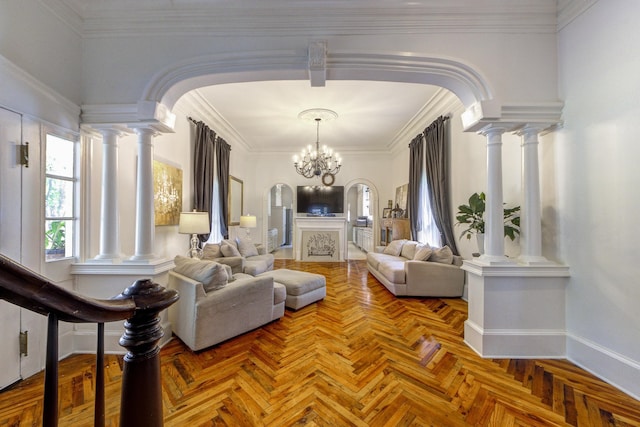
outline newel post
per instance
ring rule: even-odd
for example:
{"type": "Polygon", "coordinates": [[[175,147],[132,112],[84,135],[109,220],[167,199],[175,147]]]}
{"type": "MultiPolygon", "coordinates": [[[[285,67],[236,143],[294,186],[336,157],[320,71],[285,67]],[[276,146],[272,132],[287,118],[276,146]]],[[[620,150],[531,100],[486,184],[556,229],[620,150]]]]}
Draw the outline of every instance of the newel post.
{"type": "Polygon", "coordinates": [[[124,358],[121,400],[120,426],[143,426],[154,427],[163,425],[162,387],[160,373],[159,341],[164,334],[160,324],[160,312],[175,302],[179,297],[176,291],[166,289],[148,279],[137,281],[115,299],[134,299],[136,310],[133,316],[125,321],[125,331],[119,342],[128,351],[124,358]]]}

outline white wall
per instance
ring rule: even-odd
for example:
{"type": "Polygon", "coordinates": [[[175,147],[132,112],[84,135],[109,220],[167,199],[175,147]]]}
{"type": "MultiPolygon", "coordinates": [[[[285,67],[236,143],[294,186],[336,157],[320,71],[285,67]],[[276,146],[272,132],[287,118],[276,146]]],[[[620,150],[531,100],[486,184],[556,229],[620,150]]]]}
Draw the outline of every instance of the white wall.
{"type": "MultiPolygon", "coordinates": [[[[571,276],[567,290],[567,324],[569,336],[568,351],[571,359],[637,397],[640,393],[640,321],[637,256],[640,233],[636,225],[640,204],[637,189],[640,178],[638,163],[640,153],[638,117],[640,113],[640,57],[638,49],[638,17],[640,13],[640,3],[633,0],[613,0],[598,2],[560,32],[559,51],[560,93],[566,104],[564,110],[564,128],[554,137],[544,141],[544,179],[558,182],[556,194],[545,196],[544,210],[557,217],[561,256],[571,267],[571,276]],[[546,204],[555,199],[555,206],[546,204]]],[[[548,192],[552,185],[542,187],[548,192]]]]}

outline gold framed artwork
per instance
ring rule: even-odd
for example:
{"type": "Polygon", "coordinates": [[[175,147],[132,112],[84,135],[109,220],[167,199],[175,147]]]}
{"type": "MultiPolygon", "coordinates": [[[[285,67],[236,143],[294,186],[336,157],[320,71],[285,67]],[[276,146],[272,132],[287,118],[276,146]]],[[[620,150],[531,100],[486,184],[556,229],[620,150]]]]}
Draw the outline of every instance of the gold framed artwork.
{"type": "Polygon", "coordinates": [[[395,202],[397,206],[405,212],[406,212],[407,207],[408,187],[408,183],[403,185],[396,188],[395,202]]]}
{"type": "Polygon", "coordinates": [[[229,175],[228,211],[228,220],[227,222],[229,226],[239,225],[241,216],[243,211],[243,181],[233,176],[229,175]]]}
{"type": "Polygon", "coordinates": [[[180,214],[182,210],[182,180],[183,178],[182,169],[178,167],[160,160],[153,160],[153,167],[154,205],[155,226],[172,225],[178,225],[180,214]]]}

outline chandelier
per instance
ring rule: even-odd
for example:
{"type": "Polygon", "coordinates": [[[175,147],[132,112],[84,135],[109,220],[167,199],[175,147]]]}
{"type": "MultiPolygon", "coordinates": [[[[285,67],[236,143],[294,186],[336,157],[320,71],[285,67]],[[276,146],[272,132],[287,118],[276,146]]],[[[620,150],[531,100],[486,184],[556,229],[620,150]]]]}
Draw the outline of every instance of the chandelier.
{"type": "Polygon", "coordinates": [[[332,185],[335,179],[335,175],[339,172],[342,160],[339,155],[325,145],[320,148],[319,137],[319,132],[320,122],[337,118],[337,114],[331,110],[321,109],[312,109],[301,112],[298,116],[298,118],[307,120],[312,119],[316,122],[317,134],[315,149],[310,145],[303,149],[300,156],[295,155],[293,159],[295,168],[298,173],[307,178],[322,177],[322,183],[328,186],[332,185]]]}

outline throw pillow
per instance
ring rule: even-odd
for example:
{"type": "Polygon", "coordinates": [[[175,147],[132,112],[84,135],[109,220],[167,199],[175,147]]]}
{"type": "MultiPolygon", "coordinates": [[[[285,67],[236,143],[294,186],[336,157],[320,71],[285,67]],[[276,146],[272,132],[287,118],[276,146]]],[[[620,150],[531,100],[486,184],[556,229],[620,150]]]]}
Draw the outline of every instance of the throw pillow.
{"type": "Polygon", "coordinates": [[[395,256],[399,256],[401,253],[402,248],[404,244],[407,240],[405,239],[401,239],[403,240],[395,240],[391,242],[384,248],[383,253],[395,256]]]}
{"type": "Polygon", "coordinates": [[[431,256],[429,259],[429,261],[441,263],[446,264],[453,264],[453,255],[452,250],[447,246],[445,246],[441,248],[434,248],[431,256]]]}
{"type": "Polygon", "coordinates": [[[238,238],[237,241],[238,249],[242,257],[250,257],[259,255],[256,247],[254,243],[250,239],[242,238],[238,238]]]}
{"type": "Polygon", "coordinates": [[[400,255],[405,258],[409,260],[413,259],[415,255],[416,245],[417,247],[418,242],[414,241],[407,241],[402,247],[401,253],[400,255]]]}
{"type": "Polygon", "coordinates": [[[237,257],[241,256],[241,255],[236,246],[236,245],[227,240],[223,240],[221,244],[221,251],[225,258],[226,257],[237,257]]]}
{"type": "Polygon", "coordinates": [[[217,258],[223,257],[224,256],[221,251],[220,244],[218,244],[208,243],[204,245],[202,259],[205,260],[214,260],[217,258]]]}
{"type": "Polygon", "coordinates": [[[416,246],[416,248],[413,260],[425,261],[429,260],[433,252],[433,250],[427,243],[423,244],[421,243],[416,246]]]}
{"type": "Polygon", "coordinates": [[[174,259],[175,266],[174,271],[185,276],[202,283],[205,292],[209,292],[215,290],[223,288],[228,282],[228,274],[224,266],[214,261],[205,261],[178,255],[174,259]]]}

